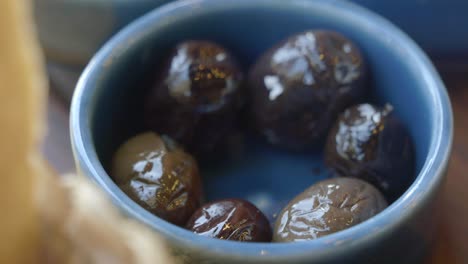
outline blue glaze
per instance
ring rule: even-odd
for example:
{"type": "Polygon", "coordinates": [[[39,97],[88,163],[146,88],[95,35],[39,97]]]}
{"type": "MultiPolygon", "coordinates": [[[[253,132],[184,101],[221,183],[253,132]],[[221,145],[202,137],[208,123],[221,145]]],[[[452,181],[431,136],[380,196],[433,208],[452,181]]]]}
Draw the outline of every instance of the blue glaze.
{"type": "Polygon", "coordinates": [[[307,187],[329,176],[323,162],[321,153],[293,153],[268,145],[261,139],[251,137],[245,143],[244,150],[239,154],[215,163],[201,163],[203,181],[208,201],[234,197],[246,199],[256,205],[269,219],[273,223],[276,216],[286,204],[307,187]],[[287,187],[284,186],[287,181],[287,187]]]}
{"type": "MultiPolygon", "coordinates": [[[[441,184],[447,163],[452,141],[452,116],[450,104],[443,83],[427,58],[411,39],[384,19],[360,7],[343,1],[321,0],[244,0],[230,1],[208,0],[187,0],[168,4],[137,20],[109,41],[93,59],[84,72],[77,86],[71,108],[71,133],[77,166],[83,174],[94,180],[126,214],[147,224],[165,237],[178,254],[207,263],[340,263],[386,262],[412,263],[424,253],[430,240],[434,222],[431,217],[433,200],[441,184]],[[311,28],[324,28],[338,30],[355,41],[362,49],[372,71],[373,101],[390,102],[409,130],[415,144],[418,176],[407,192],[384,211],[366,222],[340,232],[309,242],[287,244],[277,243],[242,243],[204,238],[168,223],[150,214],[128,198],[113,182],[104,169],[116,147],[131,135],[141,131],[141,104],[139,100],[144,92],[143,76],[154,69],[167,49],[179,41],[192,38],[205,38],[216,41],[230,49],[240,60],[244,67],[248,67],[261,52],[286,36],[311,28]]],[[[231,160],[226,166],[236,166],[233,170],[223,169],[224,174],[217,174],[215,166],[203,169],[207,178],[221,177],[207,183],[208,197],[213,198],[237,194],[259,203],[265,198],[286,200],[308,187],[309,183],[326,176],[326,170],[316,175],[309,174],[321,161],[317,154],[293,154],[271,149],[256,142],[247,145],[249,159],[231,160]],[[258,178],[266,179],[270,173],[271,182],[263,184],[258,178]],[[253,186],[245,187],[248,180],[253,182],[253,186]]],[[[274,211],[273,207],[264,206],[267,210],[274,211]]]]}

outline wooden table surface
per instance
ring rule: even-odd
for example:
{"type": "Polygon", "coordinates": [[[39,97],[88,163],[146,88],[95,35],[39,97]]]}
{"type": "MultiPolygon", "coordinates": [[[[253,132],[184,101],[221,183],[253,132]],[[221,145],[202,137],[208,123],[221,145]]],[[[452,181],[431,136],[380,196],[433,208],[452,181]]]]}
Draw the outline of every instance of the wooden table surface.
{"type": "MultiPolygon", "coordinates": [[[[458,74],[445,74],[444,79],[449,91],[453,107],[455,123],[453,150],[446,180],[438,211],[441,216],[434,248],[426,263],[431,264],[461,264],[468,263],[468,75],[458,74]]],[[[55,94],[51,92],[49,99],[49,112],[48,121],[49,129],[44,148],[45,155],[53,166],[61,173],[74,171],[74,166],[70,144],[68,124],[68,105],[55,94]]]]}
{"type": "Polygon", "coordinates": [[[444,80],[449,91],[454,114],[454,139],[452,153],[449,165],[448,172],[439,207],[440,223],[433,255],[428,263],[468,263],[468,76],[466,73],[457,75],[444,74],[444,80]]]}

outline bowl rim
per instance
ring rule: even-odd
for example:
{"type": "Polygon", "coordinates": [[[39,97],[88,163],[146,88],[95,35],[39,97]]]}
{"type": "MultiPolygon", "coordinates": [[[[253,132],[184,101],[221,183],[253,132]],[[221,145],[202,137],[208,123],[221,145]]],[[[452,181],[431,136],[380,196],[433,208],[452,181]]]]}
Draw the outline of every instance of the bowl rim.
{"type": "Polygon", "coordinates": [[[376,14],[355,4],[344,1],[332,0],[288,0],[243,0],[229,1],[207,0],[184,0],[171,2],[156,9],[127,26],[103,46],[87,66],[79,80],[72,100],[70,119],[70,131],[74,155],[79,171],[93,180],[108,194],[113,202],[126,214],[146,224],[161,234],[172,245],[179,249],[216,258],[227,257],[233,260],[245,260],[275,262],[287,261],[292,259],[309,261],[322,260],[337,254],[346,253],[383,238],[404,224],[425,201],[431,199],[440,186],[448,163],[453,137],[453,117],[449,98],[444,85],[429,59],[413,40],[390,22],[376,14]],[[293,8],[326,9],[331,15],[344,17],[351,22],[361,26],[363,30],[376,33],[375,38],[392,38],[398,41],[400,49],[405,50],[412,67],[417,70],[427,86],[427,96],[434,109],[432,123],[434,128],[427,157],[415,181],[400,198],[379,214],[364,222],[345,230],[310,241],[299,243],[245,243],[213,239],[199,236],[156,217],[139,206],[124,194],[113,182],[100,163],[93,145],[89,120],[95,87],[100,75],[119,52],[124,52],[126,44],[145,38],[156,27],[165,27],[164,23],[155,25],[154,21],[163,19],[176,20],[180,17],[191,16],[235,8],[285,8],[293,8]]]}

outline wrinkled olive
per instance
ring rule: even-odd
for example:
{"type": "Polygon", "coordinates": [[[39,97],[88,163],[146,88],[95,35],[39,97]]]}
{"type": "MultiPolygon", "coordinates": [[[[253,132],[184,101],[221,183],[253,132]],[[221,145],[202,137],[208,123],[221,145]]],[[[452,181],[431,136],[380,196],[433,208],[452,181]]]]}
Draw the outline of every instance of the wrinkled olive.
{"type": "Polygon", "coordinates": [[[226,199],[207,204],[198,209],[186,224],[186,228],[199,235],[221,239],[248,242],[270,242],[272,234],[269,222],[266,217],[261,211],[248,201],[237,199],[226,199]]]}
{"type": "Polygon", "coordinates": [[[173,141],[167,137],[158,135],[150,131],[133,137],[119,147],[113,158],[111,171],[111,175],[119,187],[132,199],[146,209],[159,217],[177,225],[184,225],[188,219],[201,204],[202,200],[202,186],[196,161],[173,141]]]}
{"type": "Polygon", "coordinates": [[[278,242],[295,242],[315,239],[350,227],[360,223],[370,218],[386,208],[387,204],[382,194],[374,187],[370,184],[358,179],[352,178],[333,178],[316,183],[294,198],[279,214],[275,225],[273,241],[278,242]]]}
{"type": "Polygon", "coordinates": [[[411,139],[406,129],[396,116],[390,105],[381,108],[368,104],[362,104],[347,109],[339,118],[330,132],[326,145],[325,156],[325,161],[328,166],[335,169],[340,174],[363,179],[373,184],[383,191],[389,201],[395,201],[409,186],[414,178],[414,152],[411,139]]]}
{"type": "Polygon", "coordinates": [[[243,74],[230,52],[215,43],[204,41],[186,41],[176,46],[160,69],[155,74],[156,78],[146,98],[144,118],[147,126],[155,132],[168,135],[181,144],[194,154],[199,155],[209,154],[221,144],[236,122],[237,115],[242,105],[241,87],[243,80],[243,74]]]}
{"type": "Polygon", "coordinates": [[[302,32],[283,41],[262,55],[251,69],[249,75],[249,81],[250,103],[254,127],[271,143],[289,149],[302,150],[318,144],[325,138],[329,128],[339,113],[348,106],[357,102],[366,93],[366,68],[364,60],[358,47],[349,39],[337,32],[319,30],[302,32]]]}

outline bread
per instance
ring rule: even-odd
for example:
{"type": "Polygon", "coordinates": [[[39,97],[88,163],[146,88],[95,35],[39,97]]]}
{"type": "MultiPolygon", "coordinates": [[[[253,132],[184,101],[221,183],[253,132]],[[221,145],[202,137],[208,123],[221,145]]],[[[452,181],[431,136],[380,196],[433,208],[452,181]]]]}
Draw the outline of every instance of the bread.
{"type": "Polygon", "coordinates": [[[141,224],[122,216],[113,206],[95,185],[78,175],[65,175],[60,181],[52,180],[43,200],[46,204],[42,204],[44,219],[44,232],[47,252],[46,256],[48,263],[110,263],[115,264],[138,263],[144,264],[163,263],[172,263],[169,252],[156,235],[149,229],[141,224]]]}
{"type": "Polygon", "coordinates": [[[73,175],[59,177],[47,165],[40,153],[40,145],[44,136],[45,112],[47,96],[47,84],[43,61],[32,20],[32,12],[31,3],[27,0],[0,0],[0,121],[2,125],[0,132],[0,208],[2,212],[0,219],[0,263],[117,263],[172,263],[168,251],[158,236],[145,226],[121,215],[94,184],[79,176],[73,175]]]}
{"type": "Polygon", "coordinates": [[[3,213],[0,219],[0,263],[33,263],[37,260],[39,225],[38,216],[34,201],[34,190],[36,186],[37,175],[44,174],[45,168],[39,152],[39,145],[44,135],[45,107],[45,102],[47,94],[45,74],[42,66],[43,62],[35,36],[32,20],[30,4],[23,0],[0,0],[0,120],[2,125],[0,131],[0,175],[1,179],[0,190],[0,207],[3,213]]]}

